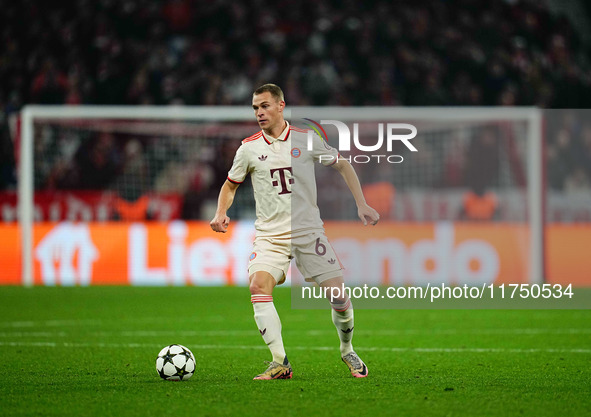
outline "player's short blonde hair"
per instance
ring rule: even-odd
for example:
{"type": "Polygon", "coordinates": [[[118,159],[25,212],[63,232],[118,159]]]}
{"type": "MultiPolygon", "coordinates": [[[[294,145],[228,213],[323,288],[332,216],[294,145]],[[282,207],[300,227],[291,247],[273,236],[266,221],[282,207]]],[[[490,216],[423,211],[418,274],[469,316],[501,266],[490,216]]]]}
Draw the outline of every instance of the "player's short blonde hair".
{"type": "Polygon", "coordinates": [[[269,83],[263,85],[259,87],[254,91],[253,95],[258,95],[263,93],[268,92],[275,98],[279,101],[284,101],[284,94],[281,88],[275,84],[269,83]]]}

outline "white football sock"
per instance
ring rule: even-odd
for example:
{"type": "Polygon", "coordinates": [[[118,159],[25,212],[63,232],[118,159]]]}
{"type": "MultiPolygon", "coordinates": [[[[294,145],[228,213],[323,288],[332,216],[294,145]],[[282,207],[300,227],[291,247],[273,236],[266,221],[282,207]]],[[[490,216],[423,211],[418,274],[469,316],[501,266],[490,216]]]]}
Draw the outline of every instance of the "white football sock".
{"type": "Polygon", "coordinates": [[[281,334],[281,321],[274,305],[272,295],[257,294],[250,297],[253,304],[255,322],[263,339],[269,348],[273,356],[273,361],[283,364],[286,355],[281,334]]]}
{"type": "Polygon", "coordinates": [[[354,324],[354,314],[352,305],[350,300],[348,297],[345,302],[339,303],[335,302],[331,303],[332,311],[332,319],[337,331],[340,341],[340,347],[341,357],[353,351],[352,343],[354,324]]]}

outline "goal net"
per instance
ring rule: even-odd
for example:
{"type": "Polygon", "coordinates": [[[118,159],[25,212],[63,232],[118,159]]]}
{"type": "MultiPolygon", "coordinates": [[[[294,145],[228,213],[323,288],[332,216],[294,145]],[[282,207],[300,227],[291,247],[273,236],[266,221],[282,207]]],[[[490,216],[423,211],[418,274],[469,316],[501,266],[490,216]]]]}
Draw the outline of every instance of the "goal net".
{"type": "MultiPolygon", "coordinates": [[[[375,285],[479,285],[497,282],[539,282],[542,278],[542,164],[540,115],[536,110],[524,109],[385,108],[343,109],[293,109],[292,121],[314,130],[341,153],[355,168],[360,178],[367,201],[389,225],[372,228],[353,227],[349,222],[357,218],[357,209],[352,196],[336,170],[316,169],[320,210],[324,219],[344,222],[327,231],[340,238],[333,244],[345,268],[345,281],[375,285]]],[[[294,178],[298,177],[298,163],[294,158],[294,178]]]]}
{"type": "MultiPolygon", "coordinates": [[[[305,128],[323,127],[327,143],[339,149],[342,145],[335,126],[323,122],[337,119],[350,130],[350,150],[338,149],[349,160],[359,175],[368,203],[379,210],[383,223],[372,231],[373,237],[357,230],[355,202],[336,170],[317,167],[318,203],[329,236],[341,254],[351,281],[390,284],[422,283],[441,278],[440,255],[450,250],[466,264],[462,269],[449,270],[444,278],[451,283],[477,282],[481,268],[490,268],[488,274],[520,275],[513,279],[536,282],[542,279],[542,162],[540,113],[535,109],[423,108],[292,108],[285,114],[293,125],[305,128]],[[460,255],[457,249],[480,237],[498,252],[505,246],[519,249],[517,254],[497,254],[497,266],[491,266],[467,249],[460,255]],[[388,150],[388,123],[413,125],[417,136],[409,140],[416,152],[397,139],[388,150]],[[381,127],[384,141],[382,147],[366,151],[377,144],[381,127]],[[374,259],[376,267],[364,266],[368,259],[374,259]],[[452,249],[437,249],[437,245],[452,245],[452,249]],[[397,245],[405,247],[403,252],[392,249],[397,245]],[[442,252],[430,253],[430,246],[442,252]]],[[[3,210],[5,217],[19,217],[22,260],[22,277],[24,284],[60,282],[34,279],[34,275],[43,273],[42,251],[38,246],[46,224],[69,222],[110,226],[114,224],[174,224],[177,229],[168,229],[166,259],[161,269],[139,268],[135,273],[167,276],[155,284],[245,284],[244,271],[224,263],[222,255],[206,252],[219,244],[205,239],[201,259],[205,266],[198,266],[197,261],[177,260],[181,263],[194,265],[195,269],[175,264],[174,230],[185,230],[188,223],[211,220],[220,190],[241,140],[259,130],[248,107],[157,107],[27,106],[22,114],[18,200],[18,211],[3,210]],[[202,282],[195,276],[210,274],[212,270],[219,271],[202,282]]],[[[253,193],[247,183],[240,187],[229,216],[250,225],[255,217],[253,193]]],[[[61,282],[81,283],[96,282],[78,267],[82,256],[98,259],[96,243],[94,249],[80,250],[69,268],[77,267],[78,278],[61,282]]],[[[197,253],[197,243],[187,244],[183,253],[197,253]]],[[[147,235],[146,252],[154,245],[147,235]]]]}

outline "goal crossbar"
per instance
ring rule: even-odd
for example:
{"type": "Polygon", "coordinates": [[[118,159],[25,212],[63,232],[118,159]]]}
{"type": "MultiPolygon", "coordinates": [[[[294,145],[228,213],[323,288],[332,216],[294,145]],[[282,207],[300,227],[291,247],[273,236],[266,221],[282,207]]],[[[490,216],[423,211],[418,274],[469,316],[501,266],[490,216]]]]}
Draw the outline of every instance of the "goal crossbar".
{"type": "MultiPolygon", "coordinates": [[[[286,109],[285,116],[289,120],[293,110],[300,114],[308,114],[320,121],[325,117],[333,117],[338,114],[340,120],[349,122],[376,120],[409,121],[433,121],[442,122],[454,120],[486,122],[503,121],[526,121],[527,125],[528,173],[527,199],[529,210],[528,218],[530,243],[529,248],[529,282],[534,283],[543,282],[543,212],[542,113],[540,109],[528,107],[411,107],[317,107],[295,106],[286,109]]],[[[177,120],[201,122],[250,121],[254,119],[253,110],[246,106],[90,106],[28,105],[21,110],[22,132],[20,146],[18,189],[19,224],[20,228],[22,260],[22,281],[25,286],[33,286],[33,280],[34,160],[34,120],[93,119],[124,119],[172,121],[177,120]]]]}

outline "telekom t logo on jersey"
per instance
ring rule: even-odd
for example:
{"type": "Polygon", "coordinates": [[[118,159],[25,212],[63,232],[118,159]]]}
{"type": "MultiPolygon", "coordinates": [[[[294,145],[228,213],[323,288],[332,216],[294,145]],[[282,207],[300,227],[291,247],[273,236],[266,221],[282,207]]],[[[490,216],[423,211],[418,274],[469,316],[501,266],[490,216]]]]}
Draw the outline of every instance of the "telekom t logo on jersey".
{"type": "Polygon", "coordinates": [[[292,192],[288,188],[288,184],[292,184],[294,183],[292,167],[284,167],[280,168],[272,169],[270,171],[271,178],[275,178],[275,173],[278,173],[279,180],[273,180],[272,183],[273,186],[277,186],[281,185],[281,190],[278,194],[287,194],[292,192]],[[285,172],[289,172],[290,176],[288,179],[285,172]]]}
{"type": "MultiPolygon", "coordinates": [[[[384,143],[384,135],[387,144],[387,151],[392,152],[392,145],[394,141],[400,141],[412,152],[417,152],[416,148],[409,141],[417,136],[417,130],[415,126],[407,123],[378,123],[378,139],[376,145],[362,145],[359,141],[359,123],[353,123],[353,142],[355,147],[359,150],[365,152],[373,152],[381,149],[384,143]],[[405,133],[394,134],[395,131],[409,132],[405,133]]],[[[314,132],[324,139],[325,146],[327,146],[327,136],[322,125],[332,125],[337,128],[339,138],[338,151],[351,151],[351,133],[349,128],[345,123],[335,120],[321,120],[320,123],[310,119],[305,119],[313,124],[305,124],[313,130],[308,130],[307,141],[307,147],[310,152],[313,148],[313,136],[314,132]]],[[[368,163],[373,158],[379,162],[383,158],[391,163],[401,163],[404,158],[400,155],[377,155],[356,155],[353,159],[347,158],[349,162],[368,163]]],[[[335,159],[330,155],[320,156],[320,162],[335,159]]]]}

